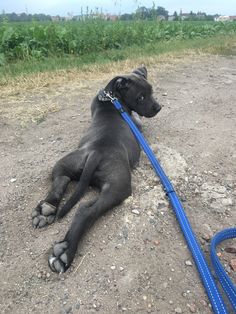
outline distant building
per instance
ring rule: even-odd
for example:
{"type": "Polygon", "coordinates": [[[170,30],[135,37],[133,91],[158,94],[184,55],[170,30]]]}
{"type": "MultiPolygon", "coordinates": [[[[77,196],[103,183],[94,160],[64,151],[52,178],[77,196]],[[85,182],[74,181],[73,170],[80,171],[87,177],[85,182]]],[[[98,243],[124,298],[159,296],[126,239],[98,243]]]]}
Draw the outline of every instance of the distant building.
{"type": "Polygon", "coordinates": [[[205,18],[206,17],[206,13],[204,12],[198,12],[197,15],[197,17],[201,19],[201,18],[205,18]]]}
{"type": "Polygon", "coordinates": [[[52,21],[57,22],[57,21],[61,21],[61,17],[58,15],[56,16],[51,16],[52,21]]]}
{"type": "Polygon", "coordinates": [[[109,13],[106,17],[106,20],[110,21],[114,21],[118,20],[119,17],[116,15],[109,15],[109,13]]]}
{"type": "Polygon", "coordinates": [[[168,20],[170,21],[174,21],[175,17],[174,15],[170,15],[169,17],[168,15],[168,20]]]}
{"type": "Polygon", "coordinates": [[[217,17],[216,16],[215,21],[222,21],[220,22],[229,21],[236,21],[236,16],[229,16],[223,15],[225,16],[222,15],[217,17]]]}
{"type": "Polygon", "coordinates": [[[189,13],[183,13],[181,12],[180,16],[181,20],[183,20],[187,19],[191,17],[191,14],[189,13]]]}

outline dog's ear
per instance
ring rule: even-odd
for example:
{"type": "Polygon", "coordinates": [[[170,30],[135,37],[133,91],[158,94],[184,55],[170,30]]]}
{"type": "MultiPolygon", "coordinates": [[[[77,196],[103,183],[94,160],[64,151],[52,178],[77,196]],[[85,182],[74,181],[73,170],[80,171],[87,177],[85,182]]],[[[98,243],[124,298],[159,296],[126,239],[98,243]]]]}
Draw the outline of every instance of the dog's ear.
{"type": "Polygon", "coordinates": [[[113,78],[108,84],[105,88],[106,91],[114,92],[118,92],[123,90],[129,88],[131,80],[127,77],[123,76],[118,76],[114,78],[113,78]]]}
{"type": "Polygon", "coordinates": [[[115,81],[114,88],[117,91],[119,91],[129,88],[131,80],[128,78],[124,77],[120,77],[115,81]]]}
{"type": "Polygon", "coordinates": [[[147,71],[146,67],[142,66],[143,67],[140,67],[133,71],[133,73],[134,73],[145,78],[146,80],[147,78],[147,71]]]}

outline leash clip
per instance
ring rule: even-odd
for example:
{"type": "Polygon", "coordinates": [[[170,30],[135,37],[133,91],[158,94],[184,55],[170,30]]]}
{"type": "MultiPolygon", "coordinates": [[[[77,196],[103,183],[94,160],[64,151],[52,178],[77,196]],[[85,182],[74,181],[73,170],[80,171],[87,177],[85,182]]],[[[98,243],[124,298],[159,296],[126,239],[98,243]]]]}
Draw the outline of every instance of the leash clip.
{"type": "Polygon", "coordinates": [[[104,95],[112,101],[116,100],[118,98],[112,97],[111,92],[108,92],[104,90],[103,93],[104,95]]]}

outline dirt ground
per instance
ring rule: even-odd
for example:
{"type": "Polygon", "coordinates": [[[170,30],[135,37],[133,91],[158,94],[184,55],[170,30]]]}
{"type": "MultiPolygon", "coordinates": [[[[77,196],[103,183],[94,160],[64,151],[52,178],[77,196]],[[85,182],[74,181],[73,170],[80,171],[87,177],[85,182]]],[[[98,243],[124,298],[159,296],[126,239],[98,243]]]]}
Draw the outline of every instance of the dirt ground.
{"type": "MultiPolygon", "coordinates": [[[[90,122],[90,104],[93,97],[115,73],[103,73],[100,78],[82,79],[78,77],[75,81],[46,83],[43,88],[21,91],[0,97],[0,140],[1,145],[0,182],[1,209],[0,214],[0,312],[12,314],[31,313],[100,313],[104,314],[119,313],[196,313],[207,314],[212,312],[190,254],[161,186],[144,155],[142,155],[139,167],[133,173],[133,195],[122,204],[105,215],[91,228],[78,247],[78,253],[70,270],[61,276],[51,272],[47,263],[48,252],[54,242],[63,238],[77,207],[60,223],[56,222],[45,229],[33,230],[31,223],[31,211],[45,195],[50,185],[50,172],[55,162],[69,151],[74,149],[90,122]],[[22,120],[24,109],[40,113],[32,116],[33,122],[22,120]],[[53,108],[48,115],[43,111],[46,106],[53,108]]],[[[226,227],[235,226],[236,218],[235,204],[236,190],[236,57],[192,56],[172,63],[148,66],[149,78],[155,91],[155,95],[164,106],[162,110],[155,118],[143,120],[144,133],[174,185],[184,205],[187,214],[208,260],[209,254],[209,239],[216,232],[226,227]]],[[[234,254],[226,253],[225,248],[236,244],[227,241],[219,250],[219,255],[232,279],[236,279],[235,273],[230,266],[231,260],[235,258],[234,254]]],[[[89,199],[95,192],[91,190],[84,198],[89,199]]]]}

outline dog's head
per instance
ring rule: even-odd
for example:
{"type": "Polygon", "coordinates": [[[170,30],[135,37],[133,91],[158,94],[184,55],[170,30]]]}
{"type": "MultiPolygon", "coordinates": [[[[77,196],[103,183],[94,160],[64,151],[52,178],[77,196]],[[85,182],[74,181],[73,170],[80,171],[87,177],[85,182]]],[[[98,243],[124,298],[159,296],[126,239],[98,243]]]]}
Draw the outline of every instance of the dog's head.
{"type": "Polygon", "coordinates": [[[114,78],[106,87],[105,90],[110,92],[121,101],[124,106],[130,111],[135,111],[141,116],[150,117],[154,116],[160,111],[161,107],[158,102],[154,99],[153,95],[152,86],[148,83],[147,78],[147,69],[144,67],[140,67],[132,72],[130,75],[119,76],[114,78]]]}

